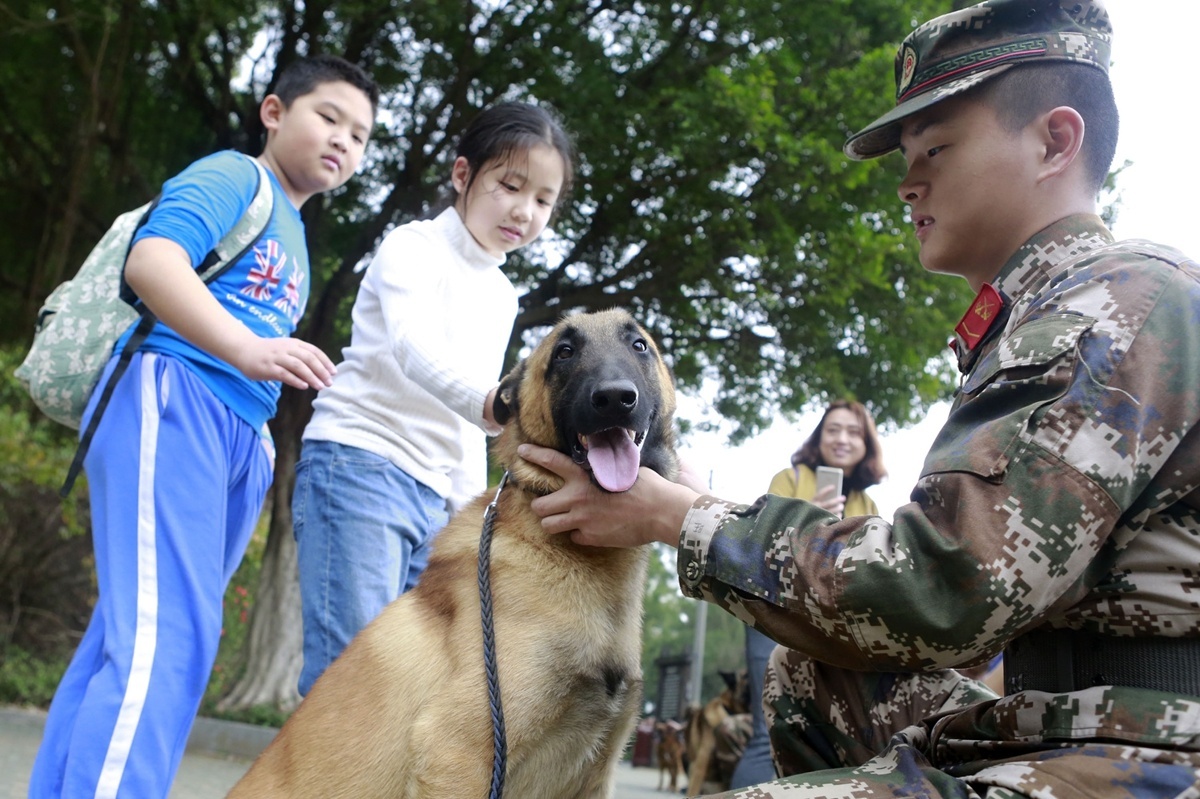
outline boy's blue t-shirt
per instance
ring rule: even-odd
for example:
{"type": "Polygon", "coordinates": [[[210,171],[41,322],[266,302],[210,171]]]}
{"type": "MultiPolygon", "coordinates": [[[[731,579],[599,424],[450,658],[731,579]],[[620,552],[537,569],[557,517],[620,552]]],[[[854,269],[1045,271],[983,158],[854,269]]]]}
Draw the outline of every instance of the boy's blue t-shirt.
{"type": "MultiPolygon", "coordinates": [[[[275,176],[268,169],[274,193],[273,210],[269,226],[253,248],[208,287],[222,306],[261,337],[283,337],[292,335],[307,303],[309,291],[309,264],[304,228],[298,209],[293,206],[275,176]]],[[[161,200],[148,221],[134,237],[134,241],[156,236],[176,242],[187,252],[196,268],[246,211],[255,195],[257,170],[247,157],[234,151],[223,151],[196,161],[163,185],[161,200]]],[[[156,325],[141,349],[173,355],[194,371],[221,401],[256,429],[261,429],[275,413],[281,384],[276,381],[258,381],[247,378],[234,367],[199,349],[161,322],[156,325]]],[[[122,347],[128,331],[117,344],[116,351],[122,347]]]]}

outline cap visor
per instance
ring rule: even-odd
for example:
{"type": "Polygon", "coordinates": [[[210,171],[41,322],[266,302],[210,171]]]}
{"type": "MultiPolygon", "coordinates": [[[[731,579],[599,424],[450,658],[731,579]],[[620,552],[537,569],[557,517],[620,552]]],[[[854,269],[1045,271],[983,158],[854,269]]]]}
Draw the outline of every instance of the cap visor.
{"type": "Polygon", "coordinates": [[[939,86],[901,103],[849,138],[843,148],[845,155],[854,160],[867,160],[885,155],[897,149],[900,145],[901,131],[900,123],[909,116],[923,110],[948,97],[959,94],[1010,68],[1013,64],[1006,64],[977,72],[939,86]]]}

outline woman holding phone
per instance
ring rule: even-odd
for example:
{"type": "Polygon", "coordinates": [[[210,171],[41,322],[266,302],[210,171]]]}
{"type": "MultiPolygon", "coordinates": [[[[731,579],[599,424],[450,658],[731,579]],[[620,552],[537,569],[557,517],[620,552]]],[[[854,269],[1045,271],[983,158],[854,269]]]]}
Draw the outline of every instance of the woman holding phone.
{"type": "Polygon", "coordinates": [[[864,490],[881,482],[887,473],[882,460],[881,446],[873,420],[862,403],[846,400],[836,400],[828,405],[818,426],[791,457],[792,467],[776,474],[769,485],[769,493],[810,501],[839,516],[878,515],[879,510],[864,490]],[[818,482],[826,474],[836,474],[839,469],[842,475],[841,489],[834,483],[818,482]]]}
{"type": "MultiPolygon", "coordinates": [[[[864,489],[881,482],[887,474],[882,461],[881,446],[873,420],[861,402],[837,400],[828,405],[817,427],[791,457],[792,467],[778,472],[770,482],[769,493],[809,501],[838,516],[879,515],[879,510],[864,489]]],[[[753,724],[751,736],[732,776],[730,789],[759,784],[774,778],[775,772],[771,759],[769,738],[760,702],[752,702],[753,724]]],[[[764,671],[776,642],[752,628],[746,627],[746,653],[752,696],[761,698],[764,671]]]]}

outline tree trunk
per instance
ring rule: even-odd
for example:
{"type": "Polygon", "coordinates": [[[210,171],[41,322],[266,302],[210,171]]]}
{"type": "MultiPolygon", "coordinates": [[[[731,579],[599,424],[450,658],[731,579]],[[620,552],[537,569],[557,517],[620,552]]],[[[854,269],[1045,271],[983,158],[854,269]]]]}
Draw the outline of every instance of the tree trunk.
{"type": "Polygon", "coordinates": [[[279,412],[272,426],[277,449],[274,477],[269,499],[272,510],[257,591],[252,609],[246,647],[246,666],[238,680],[216,706],[222,712],[269,704],[284,712],[291,712],[300,702],[297,686],[302,664],[302,621],[297,564],[297,551],[293,533],[291,503],[301,432],[311,412],[311,397],[285,386],[280,399],[279,412]]]}

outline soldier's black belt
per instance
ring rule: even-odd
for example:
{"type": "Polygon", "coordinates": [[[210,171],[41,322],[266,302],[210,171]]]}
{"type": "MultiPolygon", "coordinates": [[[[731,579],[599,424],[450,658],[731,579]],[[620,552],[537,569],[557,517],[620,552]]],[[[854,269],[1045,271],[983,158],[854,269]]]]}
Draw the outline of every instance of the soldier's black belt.
{"type": "Polygon", "coordinates": [[[1200,697],[1200,638],[1122,637],[1070,630],[1036,630],[1013,640],[1004,651],[1004,674],[1006,693],[1030,690],[1056,693],[1080,690],[1099,685],[1112,685],[1149,689],[1200,697]]]}

